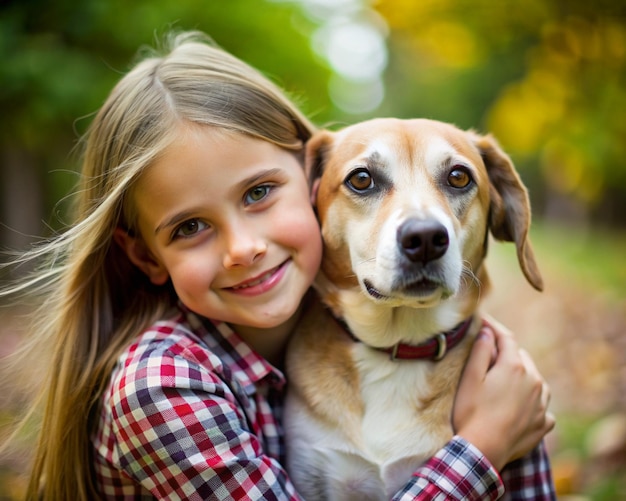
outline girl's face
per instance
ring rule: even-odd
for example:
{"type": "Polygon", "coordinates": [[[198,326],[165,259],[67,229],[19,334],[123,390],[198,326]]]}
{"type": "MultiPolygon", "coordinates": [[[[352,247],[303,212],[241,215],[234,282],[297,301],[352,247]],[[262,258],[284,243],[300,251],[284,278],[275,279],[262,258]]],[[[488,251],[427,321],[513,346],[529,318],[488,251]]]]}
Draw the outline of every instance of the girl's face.
{"type": "Polygon", "coordinates": [[[321,239],[319,227],[310,202],[309,192],[302,166],[293,154],[271,143],[240,134],[224,132],[207,126],[186,125],[181,127],[179,138],[140,178],[132,194],[144,247],[128,253],[131,258],[157,285],[171,280],[179,298],[188,308],[204,316],[240,326],[263,328],[275,327],[289,320],[297,310],[303,296],[313,281],[321,260],[321,239]]]}

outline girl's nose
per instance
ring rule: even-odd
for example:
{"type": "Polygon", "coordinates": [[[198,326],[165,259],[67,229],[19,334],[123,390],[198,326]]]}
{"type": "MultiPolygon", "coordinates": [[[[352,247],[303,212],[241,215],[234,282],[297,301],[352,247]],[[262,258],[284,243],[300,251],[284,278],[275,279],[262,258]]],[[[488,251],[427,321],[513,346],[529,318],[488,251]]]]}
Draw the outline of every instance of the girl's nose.
{"type": "Polygon", "coordinates": [[[236,229],[232,229],[227,236],[226,243],[226,250],[223,260],[223,267],[230,268],[237,266],[248,266],[252,264],[265,254],[267,250],[267,245],[264,239],[247,228],[240,226],[236,229]]]}

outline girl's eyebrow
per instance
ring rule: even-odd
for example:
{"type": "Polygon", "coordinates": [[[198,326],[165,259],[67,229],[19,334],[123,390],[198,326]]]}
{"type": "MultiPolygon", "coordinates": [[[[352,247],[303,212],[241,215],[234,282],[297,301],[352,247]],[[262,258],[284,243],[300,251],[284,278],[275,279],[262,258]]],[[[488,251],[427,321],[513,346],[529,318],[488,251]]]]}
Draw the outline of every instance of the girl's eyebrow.
{"type": "MultiPolygon", "coordinates": [[[[280,168],[269,168],[255,173],[236,184],[234,188],[235,192],[246,190],[249,187],[269,177],[275,176],[282,172],[280,168]]],[[[195,217],[198,211],[196,210],[186,210],[175,214],[167,220],[158,225],[154,230],[155,235],[168,228],[179,224],[188,219],[195,217]]]]}
{"type": "Polygon", "coordinates": [[[278,175],[282,170],[278,168],[268,168],[252,175],[244,179],[235,186],[235,190],[241,191],[246,189],[250,186],[255,184],[260,181],[266,178],[278,175]]]}
{"type": "Polygon", "coordinates": [[[188,219],[192,218],[196,212],[192,210],[188,210],[176,214],[167,220],[158,225],[153,233],[156,235],[160,232],[170,227],[175,226],[183,222],[188,219]]]}

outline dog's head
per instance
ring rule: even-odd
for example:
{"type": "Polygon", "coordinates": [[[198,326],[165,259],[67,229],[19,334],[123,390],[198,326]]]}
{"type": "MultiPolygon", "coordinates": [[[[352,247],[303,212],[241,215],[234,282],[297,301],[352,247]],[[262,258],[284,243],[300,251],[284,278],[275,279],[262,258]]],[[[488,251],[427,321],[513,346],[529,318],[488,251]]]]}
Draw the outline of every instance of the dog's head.
{"type": "Polygon", "coordinates": [[[530,214],[528,195],[510,159],[490,136],[480,136],[441,122],[426,120],[375,119],[348,127],[338,132],[319,131],[307,144],[307,171],[312,187],[312,200],[318,213],[325,245],[322,271],[326,278],[340,288],[360,287],[371,300],[395,306],[432,306],[462,291],[474,290],[475,297],[486,277],[482,264],[486,251],[488,230],[496,239],[515,242],[520,265],[528,281],[539,291],[543,286],[528,237],[530,214]]]}

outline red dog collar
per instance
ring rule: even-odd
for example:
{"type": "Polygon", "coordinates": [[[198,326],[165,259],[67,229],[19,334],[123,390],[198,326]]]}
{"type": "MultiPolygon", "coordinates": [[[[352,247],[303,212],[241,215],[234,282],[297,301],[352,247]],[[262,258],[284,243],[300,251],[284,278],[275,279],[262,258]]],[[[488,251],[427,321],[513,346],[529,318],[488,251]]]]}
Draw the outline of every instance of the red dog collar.
{"type": "MultiPolygon", "coordinates": [[[[428,359],[435,361],[442,360],[448,351],[460,343],[465,336],[474,317],[470,317],[449,331],[437,334],[421,344],[413,345],[403,343],[399,343],[391,347],[385,348],[372,347],[370,348],[390,354],[390,360],[428,359]]],[[[352,334],[343,320],[336,319],[344,328],[347,333],[357,342],[362,342],[352,334]]]]}

